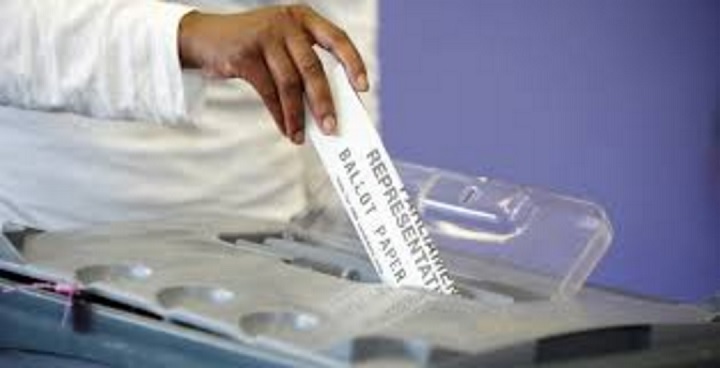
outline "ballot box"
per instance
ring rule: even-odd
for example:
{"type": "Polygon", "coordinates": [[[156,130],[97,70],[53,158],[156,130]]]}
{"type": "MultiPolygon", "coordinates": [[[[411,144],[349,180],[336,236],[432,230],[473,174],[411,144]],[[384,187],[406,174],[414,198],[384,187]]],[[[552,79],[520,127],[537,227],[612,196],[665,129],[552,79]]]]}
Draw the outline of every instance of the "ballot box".
{"type": "Polygon", "coordinates": [[[48,232],[5,224],[0,250],[0,365],[71,367],[235,367],[242,366],[361,367],[441,367],[561,364],[570,358],[577,362],[599,359],[634,359],[649,354],[678,358],[673,349],[684,349],[685,357],[720,359],[716,352],[720,339],[712,311],[697,306],[669,303],[583,285],[612,242],[612,227],[602,208],[586,200],[571,198],[541,189],[398,162],[400,173],[457,287],[458,293],[448,295],[417,288],[393,288],[382,283],[330,185],[317,185],[309,208],[288,223],[273,223],[250,218],[179,218],[107,225],[84,230],[48,232]]]}

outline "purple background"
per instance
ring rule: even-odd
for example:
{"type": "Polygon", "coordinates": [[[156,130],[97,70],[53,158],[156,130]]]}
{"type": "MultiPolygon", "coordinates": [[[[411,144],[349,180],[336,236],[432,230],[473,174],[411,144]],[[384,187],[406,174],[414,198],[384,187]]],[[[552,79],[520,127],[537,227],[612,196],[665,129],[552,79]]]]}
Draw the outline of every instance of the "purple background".
{"type": "Polygon", "coordinates": [[[383,78],[383,131],[391,153],[405,160],[547,188],[597,201],[607,209],[617,231],[613,247],[592,277],[592,282],[642,293],[687,301],[701,299],[720,289],[720,31],[720,1],[673,0],[568,0],[564,1],[393,0],[381,2],[381,50],[383,78]]]}

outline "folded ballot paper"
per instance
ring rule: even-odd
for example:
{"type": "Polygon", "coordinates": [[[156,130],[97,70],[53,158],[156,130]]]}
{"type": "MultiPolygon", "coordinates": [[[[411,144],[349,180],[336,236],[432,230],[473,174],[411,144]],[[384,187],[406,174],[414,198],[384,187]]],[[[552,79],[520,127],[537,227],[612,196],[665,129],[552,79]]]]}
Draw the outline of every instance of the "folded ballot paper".
{"type": "Polygon", "coordinates": [[[455,293],[455,287],[424,224],[410,198],[376,130],[353,88],[350,84],[342,67],[337,65],[327,74],[336,109],[338,127],[336,135],[330,136],[324,135],[310,112],[306,108],[307,134],[315,148],[380,278],[387,284],[400,287],[419,287],[445,293],[455,293]]]}

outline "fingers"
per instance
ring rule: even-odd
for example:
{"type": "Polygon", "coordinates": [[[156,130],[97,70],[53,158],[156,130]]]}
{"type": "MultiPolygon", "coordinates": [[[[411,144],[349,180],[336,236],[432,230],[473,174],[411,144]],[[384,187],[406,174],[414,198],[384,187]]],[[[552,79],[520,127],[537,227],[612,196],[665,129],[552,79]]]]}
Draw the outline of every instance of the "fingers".
{"type": "Polygon", "coordinates": [[[336,113],[329,84],[321,62],[313,49],[313,44],[318,44],[331,52],[343,65],[349,79],[358,92],[369,89],[365,65],[355,47],[344,32],[306,6],[279,6],[236,15],[218,16],[205,24],[202,44],[206,54],[196,64],[207,72],[225,78],[241,77],[249,81],[260,95],[282,133],[298,145],[304,142],[305,97],[312,113],[324,133],[332,135],[337,129],[336,113]]]}
{"type": "Polygon", "coordinates": [[[275,84],[274,79],[270,71],[264,61],[259,60],[253,72],[247,77],[248,81],[252,84],[262,99],[264,103],[270,112],[279,130],[285,134],[284,116],[281,102],[275,84]]]}
{"type": "Polygon", "coordinates": [[[273,44],[266,49],[265,54],[265,59],[274,81],[281,104],[282,109],[284,126],[283,133],[295,143],[301,145],[304,141],[304,130],[303,81],[287,51],[283,44],[273,44]]]}
{"type": "Polygon", "coordinates": [[[292,9],[310,34],[314,38],[319,45],[333,53],[342,63],[354,88],[359,91],[364,91],[368,90],[369,86],[366,69],[361,57],[354,45],[345,32],[327,20],[322,17],[309,7],[305,6],[297,6],[292,9]]]}
{"type": "Polygon", "coordinates": [[[321,62],[315,53],[312,48],[312,43],[305,37],[298,36],[289,39],[287,43],[287,48],[303,80],[304,90],[306,94],[310,108],[316,120],[325,134],[333,134],[336,129],[336,122],[335,111],[328,81],[321,62]]]}

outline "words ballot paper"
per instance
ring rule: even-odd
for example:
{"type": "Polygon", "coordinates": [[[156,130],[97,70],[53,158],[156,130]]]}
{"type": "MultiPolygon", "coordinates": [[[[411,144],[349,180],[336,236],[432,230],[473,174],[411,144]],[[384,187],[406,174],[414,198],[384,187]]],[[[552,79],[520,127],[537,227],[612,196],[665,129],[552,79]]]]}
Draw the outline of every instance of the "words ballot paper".
{"type": "Polygon", "coordinates": [[[430,289],[443,293],[456,292],[453,283],[415,207],[412,203],[368,115],[355,92],[349,83],[342,67],[337,65],[328,75],[336,109],[338,128],[336,135],[327,136],[322,133],[310,112],[306,112],[307,134],[314,145],[335,188],[379,276],[385,283],[396,286],[409,286],[430,289]]]}

